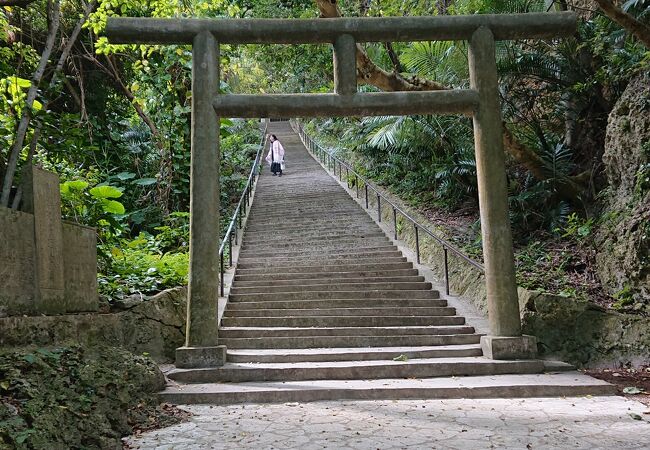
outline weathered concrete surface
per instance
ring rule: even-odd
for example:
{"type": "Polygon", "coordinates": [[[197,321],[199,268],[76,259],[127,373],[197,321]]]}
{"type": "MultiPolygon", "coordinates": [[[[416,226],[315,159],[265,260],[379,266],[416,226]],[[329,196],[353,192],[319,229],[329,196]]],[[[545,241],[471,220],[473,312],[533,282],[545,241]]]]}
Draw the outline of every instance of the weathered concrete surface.
{"type": "Polygon", "coordinates": [[[84,345],[105,344],[124,348],[135,353],[147,353],[158,361],[171,361],[174,357],[175,349],[183,344],[184,338],[185,302],[186,288],[175,288],[163,292],[125,311],[108,314],[74,314],[54,316],[10,317],[0,318],[0,347],[35,345],[41,346],[68,343],[80,343],[84,345]]]}
{"type": "Polygon", "coordinates": [[[29,165],[26,170],[24,183],[24,197],[22,210],[33,215],[34,219],[34,268],[36,272],[35,309],[39,312],[47,314],[65,313],[65,293],[64,264],[62,264],[63,246],[63,237],[59,183],[59,177],[54,173],[48,172],[33,165],[29,165]]]}
{"type": "Polygon", "coordinates": [[[334,43],[334,52],[333,56],[334,76],[335,91],[337,94],[350,95],[357,92],[356,50],[357,51],[355,39],[349,33],[338,37],[334,43]]]}
{"type": "Polygon", "coordinates": [[[643,412],[647,409],[640,403],[618,397],[596,397],[590,398],[540,399],[431,400],[322,402],[305,404],[287,403],[274,405],[258,404],[227,406],[183,406],[194,414],[189,422],[128,438],[124,441],[133,448],[167,450],[178,448],[191,449],[260,449],[279,448],[309,450],[316,449],[399,449],[412,448],[481,449],[488,448],[511,449],[567,448],[578,449],[643,449],[648,441],[650,426],[643,412]],[[630,414],[638,415],[642,420],[634,420],[630,414]]]}
{"type": "Polygon", "coordinates": [[[112,43],[167,43],[190,44],[198,33],[208,29],[221,43],[273,43],[280,44],[331,43],[342,34],[350,34],[359,42],[373,42],[435,40],[467,40],[478,27],[487,26],[493,30],[497,40],[516,39],[549,38],[572,35],[576,28],[576,17],[574,12],[541,13],[486,15],[402,17],[314,19],[250,19],[240,20],[124,18],[109,18],[105,33],[112,43]]]}
{"type": "Polygon", "coordinates": [[[477,93],[472,90],[447,90],[443,91],[387,92],[361,93],[341,96],[337,94],[270,94],[262,95],[236,94],[217,96],[213,104],[218,113],[227,117],[251,118],[269,116],[282,118],[303,117],[369,116],[397,114],[411,114],[454,113],[471,114],[478,101],[477,93]]]}
{"type": "Polygon", "coordinates": [[[579,366],[592,367],[609,367],[623,365],[630,363],[637,365],[650,363],[650,318],[628,314],[622,314],[611,311],[605,311],[600,307],[592,303],[571,298],[538,293],[530,293],[527,298],[523,320],[524,333],[535,335],[538,339],[538,348],[543,356],[552,356],[579,366]]]}
{"type": "MultiPolygon", "coordinates": [[[[511,228],[508,212],[508,202],[502,132],[501,108],[498,91],[498,81],[495,58],[495,46],[493,33],[487,28],[481,27],[472,35],[468,54],[470,74],[470,86],[478,91],[480,100],[478,108],[473,118],[477,177],[483,252],[485,271],[490,335],[512,337],[521,336],[521,328],[519,315],[511,228]]],[[[528,357],[535,357],[533,351],[528,357]]]]}
{"type": "Polygon", "coordinates": [[[0,291],[0,317],[10,315],[23,314],[34,309],[35,286],[34,261],[35,248],[34,243],[34,219],[33,215],[0,207],[0,230],[2,230],[2,239],[0,239],[0,277],[2,284],[0,291]]]}
{"type": "Polygon", "coordinates": [[[204,31],[194,36],[192,54],[192,99],[191,144],[190,199],[190,255],[188,281],[188,286],[186,347],[216,347],[218,337],[219,237],[220,192],[219,187],[220,160],[219,147],[219,119],[212,108],[211,100],[219,91],[219,46],[211,33],[204,31]]]}
{"type": "Polygon", "coordinates": [[[65,286],[64,311],[68,313],[79,312],[97,311],[99,307],[97,285],[97,242],[95,229],[63,222],[62,226],[63,246],[63,263],[65,286]]]}

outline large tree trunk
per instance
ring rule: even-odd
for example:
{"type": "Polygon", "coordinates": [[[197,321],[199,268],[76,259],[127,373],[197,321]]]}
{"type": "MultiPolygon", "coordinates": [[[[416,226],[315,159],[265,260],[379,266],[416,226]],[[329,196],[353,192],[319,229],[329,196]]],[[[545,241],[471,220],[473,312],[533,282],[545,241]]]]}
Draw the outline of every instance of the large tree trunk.
{"type": "MultiPolygon", "coordinates": [[[[416,76],[404,77],[398,73],[385,71],[371,60],[361,45],[357,43],[357,74],[359,82],[372,85],[384,91],[409,91],[444,90],[450,88],[434,81],[416,76]]],[[[542,161],[535,151],[518,142],[504,125],[503,139],[505,151],[537,178],[543,180],[547,178],[542,161]]],[[[341,13],[336,0],[315,0],[322,17],[326,18],[341,17],[341,13]]],[[[576,200],[581,189],[573,180],[567,179],[566,184],[569,188],[561,190],[560,195],[572,201],[576,200]]]]}
{"type": "Polygon", "coordinates": [[[25,138],[31,114],[31,110],[37,95],[39,86],[45,72],[46,67],[54,45],[60,22],[60,5],[59,0],[49,0],[47,5],[49,22],[48,33],[45,45],[38,65],[32,77],[31,83],[23,109],[21,118],[16,132],[16,136],[7,162],[0,200],[0,205],[4,206],[8,206],[11,189],[19,157],[22,151],[25,138]]]}

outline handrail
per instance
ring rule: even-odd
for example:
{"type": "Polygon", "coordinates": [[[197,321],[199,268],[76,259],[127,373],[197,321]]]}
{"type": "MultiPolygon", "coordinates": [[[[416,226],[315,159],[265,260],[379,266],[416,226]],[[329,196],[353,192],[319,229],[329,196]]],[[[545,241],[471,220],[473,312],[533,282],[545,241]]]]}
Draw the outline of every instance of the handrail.
{"type": "Polygon", "coordinates": [[[256,182],[256,176],[259,175],[259,166],[261,162],[261,154],[266,145],[268,125],[268,121],[265,121],[265,125],[255,159],[246,183],[231,219],[226,232],[223,238],[219,249],[220,265],[220,296],[224,297],[224,275],[225,271],[224,262],[224,251],[226,247],[226,243],[228,243],[229,253],[229,261],[228,268],[232,267],[233,263],[232,249],[233,247],[233,236],[235,245],[237,245],[238,235],[237,231],[242,228],[242,216],[246,216],[246,207],[250,205],[251,200],[250,195],[256,182]]]}
{"type": "Polygon", "coordinates": [[[391,206],[393,211],[394,238],[398,239],[397,215],[398,213],[411,222],[414,228],[417,263],[420,263],[419,229],[423,231],[443,248],[444,258],[444,270],[446,294],[449,295],[448,251],[485,273],[484,266],[463,253],[456,247],[444,239],[438,236],[428,228],[417,221],[410,215],[394,203],[383,194],[375,186],[353,169],[351,165],[334,155],[312,139],[305,131],[301,123],[297,120],[291,120],[292,129],[297,132],[306,148],[321,161],[327,169],[332,168],[335,177],[338,162],[339,181],[342,180],[342,167],[346,168],[346,178],[351,172],[355,178],[356,194],[359,199],[359,180],[363,181],[365,188],[365,208],[369,208],[368,188],[375,192],[377,199],[377,220],[381,223],[381,204],[382,200],[391,206]]]}

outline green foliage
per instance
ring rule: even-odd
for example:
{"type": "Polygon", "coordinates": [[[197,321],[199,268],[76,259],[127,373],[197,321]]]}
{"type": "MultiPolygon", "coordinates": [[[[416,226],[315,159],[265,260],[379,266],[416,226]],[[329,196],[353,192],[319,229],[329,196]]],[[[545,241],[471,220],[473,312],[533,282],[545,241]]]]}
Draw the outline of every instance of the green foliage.
{"type": "Polygon", "coordinates": [[[123,204],[115,199],[123,195],[122,191],[114,186],[106,185],[98,185],[89,189],[90,183],[84,180],[70,180],[63,182],[60,187],[63,217],[80,223],[99,227],[99,236],[102,241],[110,240],[120,235],[122,231],[125,208],[123,204]]]}
{"type": "Polygon", "coordinates": [[[584,220],[579,217],[576,213],[572,213],[567,218],[566,224],[563,231],[562,237],[571,239],[579,242],[591,235],[594,225],[594,220],[591,218],[584,220]]]}

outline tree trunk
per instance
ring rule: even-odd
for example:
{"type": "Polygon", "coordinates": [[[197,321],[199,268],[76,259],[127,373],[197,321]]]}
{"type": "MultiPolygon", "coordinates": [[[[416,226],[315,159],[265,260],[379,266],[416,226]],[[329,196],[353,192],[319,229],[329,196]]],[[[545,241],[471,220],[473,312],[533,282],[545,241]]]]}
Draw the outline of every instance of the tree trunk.
{"type": "Polygon", "coordinates": [[[48,33],[44,49],[42,53],[41,58],[32,78],[32,83],[28,91],[26,101],[22,111],[22,115],[16,133],[16,135],[6,167],[0,199],[0,206],[8,206],[11,189],[19,157],[22,150],[31,114],[31,110],[38,91],[39,85],[42,79],[50,56],[54,45],[60,22],[60,5],[59,0],[49,0],[47,5],[49,22],[48,33]]]}

